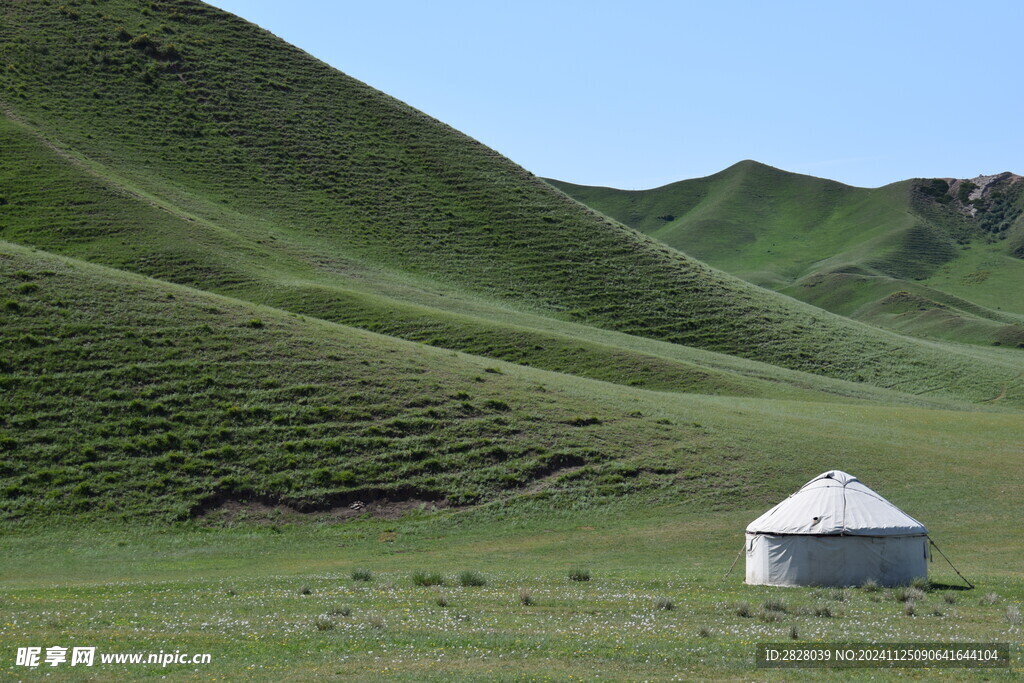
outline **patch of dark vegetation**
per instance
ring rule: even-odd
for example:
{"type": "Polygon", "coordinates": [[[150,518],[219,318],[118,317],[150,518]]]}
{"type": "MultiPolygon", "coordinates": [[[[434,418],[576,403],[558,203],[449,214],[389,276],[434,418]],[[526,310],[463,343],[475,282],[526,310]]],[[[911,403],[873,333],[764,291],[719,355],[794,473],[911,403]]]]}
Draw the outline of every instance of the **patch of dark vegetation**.
{"type": "Polygon", "coordinates": [[[586,582],[591,580],[591,574],[589,569],[577,567],[569,571],[568,577],[571,581],[578,582],[586,582]]]}
{"type": "Polygon", "coordinates": [[[459,584],[464,587],[478,587],[485,586],[487,582],[486,578],[478,572],[472,571],[463,571],[458,578],[459,584]]]}
{"type": "Polygon", "coordinates": [[[437,586],[441,586],[445,584],[445,580],[443,575],[437,572],[416,571],[412,574],[411,579],[413,585],[422,587],[437,586]]]}
{"type": "Polygon", "coordinates": [[[943,204],[947,204],[953,201],[953,197],[949,194],[950,186],[947,180],[941,179],[926,179],[918,182],[916,186],[917,191],[923,195],[934,199],[943,204]]]}

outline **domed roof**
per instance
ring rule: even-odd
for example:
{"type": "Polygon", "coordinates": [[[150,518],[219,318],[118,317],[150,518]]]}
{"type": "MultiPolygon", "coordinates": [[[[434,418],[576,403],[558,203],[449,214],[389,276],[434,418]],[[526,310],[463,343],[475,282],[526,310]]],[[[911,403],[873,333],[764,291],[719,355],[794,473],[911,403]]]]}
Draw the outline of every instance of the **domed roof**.
{"type": "Polygon", "coordinates": [[[832,470],[817,476],[788,498],[772,508],[748,525],[746,532],[754,534],[850,535],[872,536],[899,536],[927,534],[927,529],[919,522],[905,513],[850,474],[837,470],[832,470]]]}

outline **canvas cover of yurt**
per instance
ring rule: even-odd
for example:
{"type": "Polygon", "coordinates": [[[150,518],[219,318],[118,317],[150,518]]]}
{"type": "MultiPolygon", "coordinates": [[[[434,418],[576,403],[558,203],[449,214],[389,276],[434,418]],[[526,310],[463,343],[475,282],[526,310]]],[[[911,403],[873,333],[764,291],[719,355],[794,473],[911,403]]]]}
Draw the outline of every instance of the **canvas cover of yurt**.
{"type": "Polygon", "coordinates": [[[817,476],[796,492],[752,522],[746,529],[746,583],[785,586],[858,586],[870,579],[884,586],[906,585],[915,577],[927,577],[928,540],[926,527],[849,474],[834,469],[817,476]]]}

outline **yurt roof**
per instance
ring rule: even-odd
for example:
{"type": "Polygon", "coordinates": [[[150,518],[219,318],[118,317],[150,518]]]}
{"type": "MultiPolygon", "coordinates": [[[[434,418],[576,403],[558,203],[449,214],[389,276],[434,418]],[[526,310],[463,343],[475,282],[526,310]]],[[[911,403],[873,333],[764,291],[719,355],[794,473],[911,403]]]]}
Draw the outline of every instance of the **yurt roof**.
{"type": "Polygon", "coordinates": [[[817,476],[789,497],[772,508],[748,525],[746,532],[754,534],[847,535],[874,536],[902,536],[928,534],[925,527],[850,474],[837,470],[832,470],[817,476]]]}

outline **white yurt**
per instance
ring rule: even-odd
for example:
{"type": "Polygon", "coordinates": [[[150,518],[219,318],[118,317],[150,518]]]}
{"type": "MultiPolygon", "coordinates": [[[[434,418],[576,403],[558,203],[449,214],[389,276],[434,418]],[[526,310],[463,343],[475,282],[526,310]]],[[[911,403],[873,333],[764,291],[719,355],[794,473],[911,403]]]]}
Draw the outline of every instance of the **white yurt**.
{"type": "Polygon", "coordinates": [[[914,578],[927,576],[928,545],[927,528],[851,475],[834,469],[815,477],[796,492],[752,522],[746,529],[746,583],[785,586],[858,586],[870,579],[883,586],[906,585],[914,578]]]}

